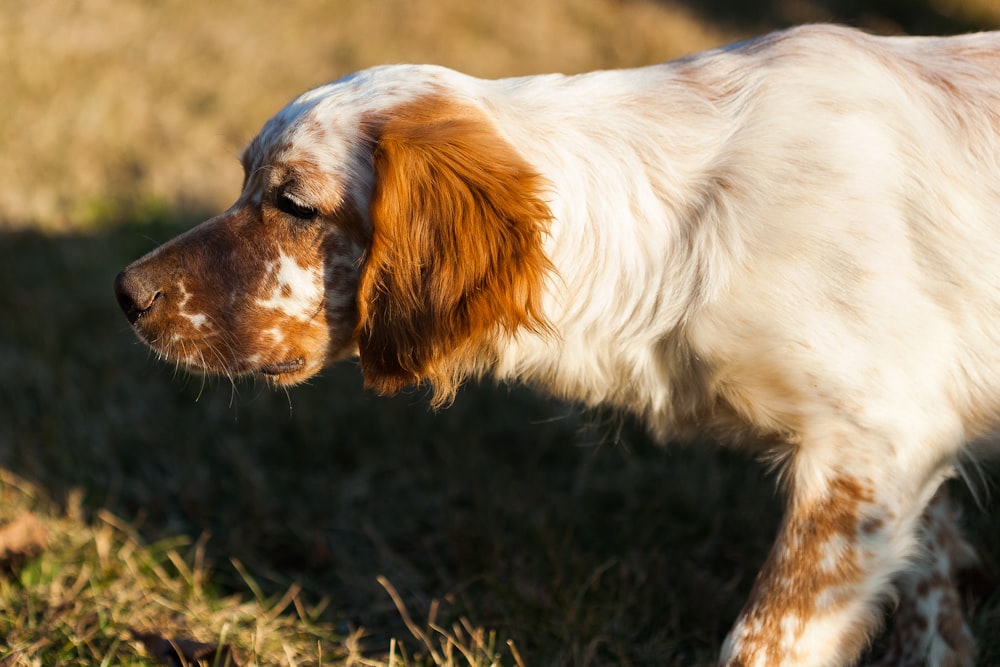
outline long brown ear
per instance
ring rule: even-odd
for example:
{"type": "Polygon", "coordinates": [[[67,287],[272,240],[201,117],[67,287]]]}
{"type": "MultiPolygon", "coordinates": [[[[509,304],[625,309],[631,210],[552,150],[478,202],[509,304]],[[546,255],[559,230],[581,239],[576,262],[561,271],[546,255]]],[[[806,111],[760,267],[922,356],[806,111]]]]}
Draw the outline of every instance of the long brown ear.
{"type": "Polygon", "coordinates": [[[449,400],[466,374],[473,370],[495,336],[522,328],[544,329],[538,302],[541,283],[549,265],[541,244],[551,215],[542,198],[543,180],[496,131],[481,112],[440,97],[429,97],[400,107],[382,121],[374,151],[375,189],[371,206],[373,235],[360,280],[358,336],[362,369],[368,386],[390,394],[414,382],[428,381],[433,388],[435,405],[449,400]]]}

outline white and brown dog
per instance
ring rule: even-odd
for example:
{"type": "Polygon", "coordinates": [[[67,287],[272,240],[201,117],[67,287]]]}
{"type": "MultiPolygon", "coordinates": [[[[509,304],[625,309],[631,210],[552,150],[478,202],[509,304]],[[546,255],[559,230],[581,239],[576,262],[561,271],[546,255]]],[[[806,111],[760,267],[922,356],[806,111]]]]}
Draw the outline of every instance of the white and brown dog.
{"type": "Polygon", "coordinates": [[[725,665],[844,665],[856,660],[880,622],[884,602],[895,599],[900,623],[886,663],[969,664],[975,647],[957,605],[954,569],[972,559],[939,486],[1000,425],[1000,33],[948,38],[881,38],[838,27],[812,25],[643,69],[493,80],[476,79],[436,66],[391,66],[366,70],[304,94],[271,119],[243,154],[245,186],[233,207],[133,263],[115,281],[118,300],[140,337],[162,356],[189,368],[227,375],[262,374],[281,386],[303,381],[332,361],[358,355],[367,384],[383,394],[426,382],[437,405],[447,403],[465,377],[485,375],[524,382],[589,405],[611,405],[639,416],[664,440],[703,431],[782,459],[789,501],[779,537],[721,653],[725,665]]]}

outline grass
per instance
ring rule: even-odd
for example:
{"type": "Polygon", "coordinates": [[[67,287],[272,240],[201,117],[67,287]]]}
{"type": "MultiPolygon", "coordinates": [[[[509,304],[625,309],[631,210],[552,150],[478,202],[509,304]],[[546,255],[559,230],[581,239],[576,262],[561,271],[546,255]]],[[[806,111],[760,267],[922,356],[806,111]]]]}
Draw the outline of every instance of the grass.
{"type": "MultiPolygon", "coordinates": [[[[297,2],[244,5],[173,0],[152,5],[106,0],[9,2],[0,18],[0,81],[0,317],[0,665],[153,665],[201,658],[204,663],[328,665],[708,665],[743,602],[775,531],[780,503],[761,465],[706,444],[663,449],[649,442],[634,424],[540,398],[528,390],[487,385],[467,387],[449,411],[431,413],[420,391],[385,400],[364,393],[357,369],[348,362],[289,392],[191,377],[159,363],[137,342],[114,304],[110,280],[127,262],[229,202],[239,184],[238,150],[261,122],[296,92],[364,65],[397,60],[436,61],[488,76],[554,70],[572,71],[655,61],[795,20],[831,16],[892,30],[998,24],[1000,14],[988,0],[882,3],[827,2],[761,3],[756,13],[731,0],[699,3],[511,0],[505,13],[456,0],[429,3],[297,2]]],[[[983,645],[981,664],[1000,664],[1000,599],[981,583],[974,620],[983,645]]],[[[1000,573],[1000,520],[995,503],[982,510],[967,500],[967,518],[992,574],[1000,573]]]]}
{"type": "MultiPolygon", "coordinates": [[[[90,520],[84,520],[80,495],[73,494],[65,511],[48,507],[31,484],[5,473],[0,481],[6,516],[16,510],[17,521],[33,520],[45,548],[18,569],[15,577],[0,582],[0,594],[6,602],[0,628],[6,647],[3,664],[34,664],[44,655],[44,664],[158,664],[155,659],[166,652],[162,643],[192,641],[162,634],[166,632],[199,639],[203,647],[225,645],[231,635],[248,645],[242,664],[302,663],[303,655],[311,659],[317,654],[317,642],[337,636],[317,619],[322,608],[308,608],[299,598],[299,587],[292,586],[278,599],[229,595],[215,588],[205,564],[206,542],[177,537],[148,544],[133,528],[105,510],[99,510],[90,520]],[[213,620],[211,626],[199,625],[206,617],[213,620]]],[[[344,647],[326,659],[350,662],[356,638],[349,635],[338,641],[344,647]]]]}

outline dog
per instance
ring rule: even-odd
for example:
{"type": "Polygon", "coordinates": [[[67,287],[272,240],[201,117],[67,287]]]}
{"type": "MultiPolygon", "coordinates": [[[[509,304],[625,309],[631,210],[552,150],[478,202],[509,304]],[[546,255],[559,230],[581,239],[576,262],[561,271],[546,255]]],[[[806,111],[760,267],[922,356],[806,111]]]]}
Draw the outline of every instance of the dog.
{"type": "Polygon", "coordinates": [[[245,181],[235,205],[129,265],[114,281],[117,300],[141,339],[161,356],[190,369],[229,376],[259,375],[282,387],[302,382],[333,361],[357,356],[368,388],[389,395],[411,385],[428,386],[434,406],[447,405],[464,379],[483,376],[524,383],[589,406],[607,405],[639,417],[660,440],[707,434],[778,462],[788,505],[775,544],[721,652],[721,665],[846,665],[859,659],[881,622],[887,600],[898,611],[884,664],[972,664],[976,648],[959,606],[953,575],[975,559],[941,484],[988,452],[1000,422],[1000,32],[946,38],[876,37],[848,28],[818,25],[795,28],[659,65],[625,70],[482,81],[441,67],[401,65],[370,68],[301,95],[266,123],[242,154],[245,181]]]}

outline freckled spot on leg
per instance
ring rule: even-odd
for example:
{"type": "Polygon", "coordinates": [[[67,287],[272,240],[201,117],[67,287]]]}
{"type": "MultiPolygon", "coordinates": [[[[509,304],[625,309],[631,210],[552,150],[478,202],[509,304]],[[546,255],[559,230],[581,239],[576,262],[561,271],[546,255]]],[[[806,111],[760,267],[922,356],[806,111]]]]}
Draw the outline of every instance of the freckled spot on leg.
{"type": "Polygon", "coordinates": [[[962,537],[957,513],[950,505],[946,488],[941,487],[921,516],[923,552],[901,576],[898,583],[900,597],[889,641],[889,651],[877,664],[881,667],[919,667],[926,664],[974,665],[976,652],[975,641],[965,621],[960,596],[956,584],[957,571],[964,565],[975,561],[975,553],[962,537]]]}
{"type": "MultiPolygon", "coordinates": [[[[793,503],[787,512],[779,539],[759,575],[746,607],[737,624],[738,644],[732,659],[735,664],[780,664],[801,659],[801,640],[808,631],[812,640],[831,641],[837,633],[831,629],[829,637],[823,623],[838,616],[846,605],[857,598],[857,587],[863,583],[866,571],[863,564],[865,552],[860,543],[863,523],[876,512],[875,495],[869,484],[851,477],[838,477],[830,482],[827,493],[819,500],[807,503],[793,503]]],[[[845,639],[851,646],[849,652],[855,654],[866,637],[858,628],[851,628],[852,634],[845,639]]]]}
{"type": "Polygon", "coordinates": [[[820,546],[821,558],[819,565],[820,569],[825,572],[832,572],[837,570],[845,556],[848,556],[853,548],[853,545],[844,535],[836,534],[831,536],[827,542],[820,546]]]}
{"type": "Polygon", "coordinates": [[[872,536],[881,531],[885,526],[885,520],[879,517],[870,517],[861,522],[860,529],[861,533],[867,536],[872,536]]]}

